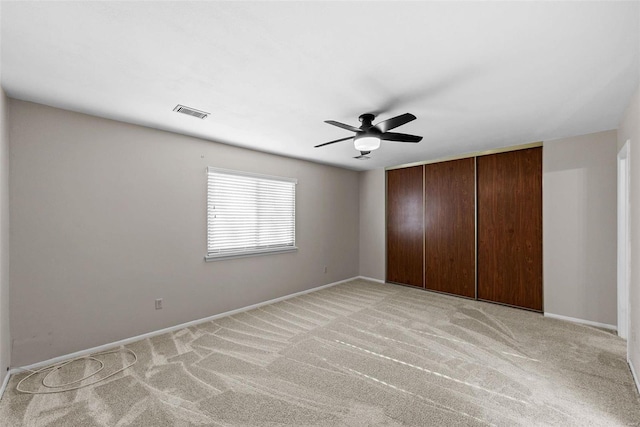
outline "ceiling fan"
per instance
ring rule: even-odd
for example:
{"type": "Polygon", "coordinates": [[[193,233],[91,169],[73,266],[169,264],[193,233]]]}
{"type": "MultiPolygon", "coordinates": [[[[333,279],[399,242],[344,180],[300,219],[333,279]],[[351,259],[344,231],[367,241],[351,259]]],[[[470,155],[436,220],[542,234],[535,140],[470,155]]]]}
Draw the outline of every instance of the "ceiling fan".
{"type": "Polygon", "coordinates": [[[324,122],[356,133],[354,136],[343,138],[317,145],[313,148],[317,148],[331,144],[352,139],[354,140],[355,149],[361,151],[361,156],[355,157],[361,159],[365,159],[367,154],[374,150],[378,149],[382,140],[398,142],[415,143],[422,141],[422,137],[413,135],[391,132],[387,131],[396,128],[416,119],[414,115],[407,113],[385,120],[375,125],[371,124],[375,117],[373,114],[367,113],[358,117],[362,124],[359,128],[338,122],[330,120],[324,122]]]}

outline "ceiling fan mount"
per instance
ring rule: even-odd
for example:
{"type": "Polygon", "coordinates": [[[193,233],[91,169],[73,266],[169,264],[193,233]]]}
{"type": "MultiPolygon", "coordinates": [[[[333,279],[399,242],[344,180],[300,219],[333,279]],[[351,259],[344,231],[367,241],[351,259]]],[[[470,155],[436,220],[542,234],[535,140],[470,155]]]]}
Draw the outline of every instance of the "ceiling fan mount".
{"type": "Polygon", "coordinates": [[[414,115],[407,113],[385,120],[375,125],[372,123],[376,116],[370,113],[366,113],[359,116],[359,120],[362,124],[359,128],[342,123],[330,120],[324,122],[355,133],[354,136],[344,138],[317,145],[316,148],[343,141],[353,139],[355,149],[362,152],[364,157],[364,152],[369,152],[379,148],[381,140],[396,142],[412,143],[416,143],[422,140],[422,136],[411,135],[387,131],[396,128],[416,119],[414,115]]]}
{"type": "Polygon", "coordinates": [[[370,113],[366,113],[359,116],[359,120],[365,127],[365,125],[372,126],[372,122],[375,118],[375,115],[370,113]]]}

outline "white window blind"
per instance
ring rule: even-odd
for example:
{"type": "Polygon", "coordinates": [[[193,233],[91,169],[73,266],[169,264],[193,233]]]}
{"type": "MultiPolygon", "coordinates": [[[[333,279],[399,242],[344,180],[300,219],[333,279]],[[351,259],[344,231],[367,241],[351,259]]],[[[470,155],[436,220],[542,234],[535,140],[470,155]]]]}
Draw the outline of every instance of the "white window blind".
{"type": "Polygon", "coordinates": [[[207,260],[211,260],[248,255],[295,250],[295,189],[297,180],[293,179],[267,176],[208,167],[207,171],[208,177],[207,216],[208,225],[207,244],[207,260]]]}

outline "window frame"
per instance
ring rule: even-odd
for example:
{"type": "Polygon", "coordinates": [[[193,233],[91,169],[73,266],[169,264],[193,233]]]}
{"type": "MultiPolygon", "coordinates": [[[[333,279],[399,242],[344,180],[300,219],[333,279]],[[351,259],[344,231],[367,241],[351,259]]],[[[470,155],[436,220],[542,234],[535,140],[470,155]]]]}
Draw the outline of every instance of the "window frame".
{"type": "Polygon", "coordinates": [[[205,261],[209,262],[229,259],[249,257],[274,254],[294,252],[298,250],[296,243],[296,228],[297,224],[296,207],[297,202],[296,191],[298,180],[294,178],[285,177],[262,174],[221,168],[210,166],[206,170],[206,177],[207,179],[206,190],[206,252],[205,261]],[[259,180],[274,181],[287,183],[291,183],[293,187],[293,240],[292,245],[277,247],[254,249],[242,250],[231,252],[218,252],[220,253],[209,252],[210,246],[210,222],[209,213],[211,201],[210,173],[216,173],[226,175],[244,177],[259,180]]]}

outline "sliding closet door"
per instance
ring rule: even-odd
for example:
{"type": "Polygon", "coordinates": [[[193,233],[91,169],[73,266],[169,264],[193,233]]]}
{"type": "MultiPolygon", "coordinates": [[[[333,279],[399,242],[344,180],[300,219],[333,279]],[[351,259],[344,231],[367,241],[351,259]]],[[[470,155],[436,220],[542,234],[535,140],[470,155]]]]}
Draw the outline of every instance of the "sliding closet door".
{"type": "Polygon", "coordinates": [[[475,170],[474,157],[425,165],[425,288],[427,289],[475,298],[475,170]]]}
{"type": "Polygon", "coordinates": [[[541,311],[542,307],[542,148],[528,149],[478,157],[477,164],[478,206],[478,298],[541,311]]]}
{"type": "Polygon", "coordinates": [[[424,231],[423,222],[424,218],[423,207],[423,166],[406,168],[387,171],[387,281],[397,283],[423,287],[423,243],[424,231]]]}

